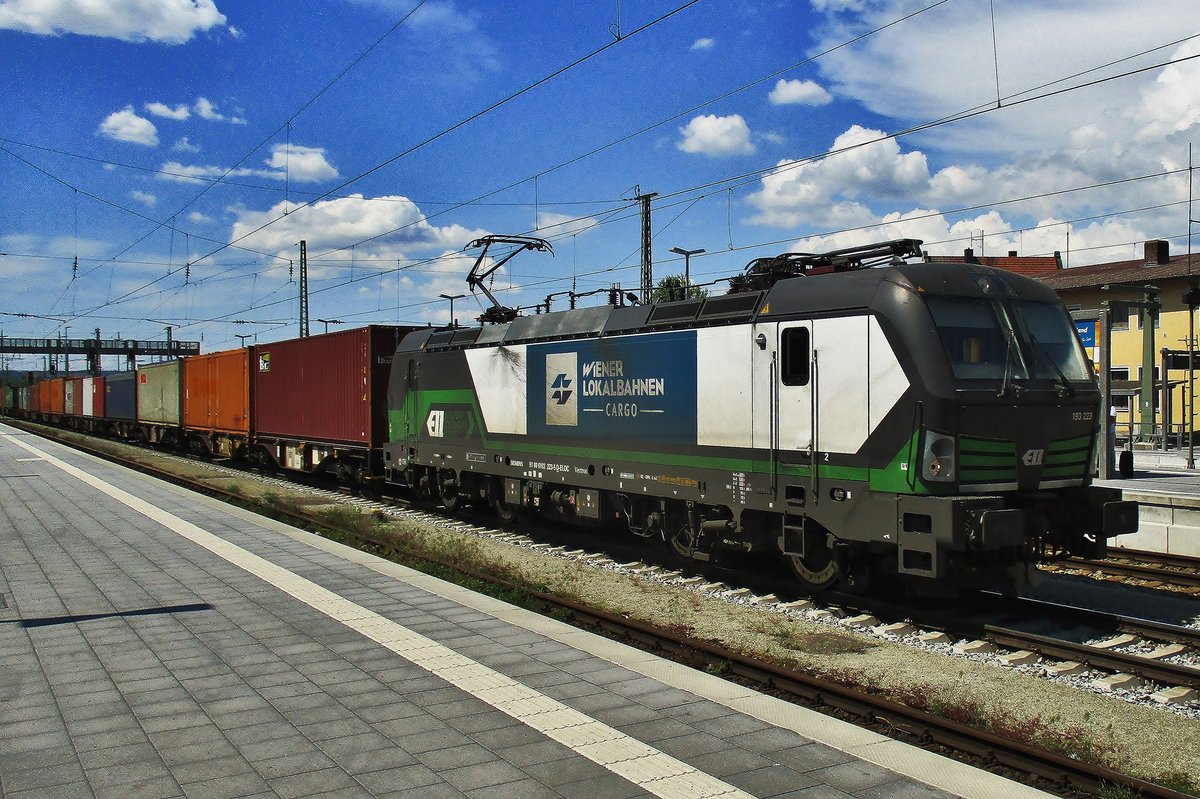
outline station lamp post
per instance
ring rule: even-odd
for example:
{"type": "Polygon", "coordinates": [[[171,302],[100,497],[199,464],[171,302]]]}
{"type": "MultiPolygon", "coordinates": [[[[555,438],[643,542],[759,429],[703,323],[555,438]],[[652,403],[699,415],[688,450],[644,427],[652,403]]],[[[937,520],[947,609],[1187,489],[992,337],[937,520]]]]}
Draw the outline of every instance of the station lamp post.
{"type": "Polygon", "coordinates": [[[324,332],[328,334],[328,326],[331,324],[344,324],[343,320],[335,319],[324,319],[320,318],[315,321],[317,321],[324,324],[324,332]]]}
{"type": "Polygon", "coordinates": [[[454,315],[454,301],[457,299],[461,299],[467,295],[461,294],[443,294],[439,294],[439,297],[449,300],[450,304],[450,327],[457,327],[454,315]]]}
{"type": "Polygon", "coordinates": [[[235,337],[239,339],[239,343],[242,348],[246,347],[245,343],[246,339],[252,338],[254,334],[234,334],[235,337]]]}
{"type": "Polygon", "coordinates": [[[690,256],[702,254],[706,252],[704,248],[689,250],[678,247],[672,247],[670,252],[683,256],[685,260],[685,271],[684,280],[683,299],[687,299],[690,288],[690,256]]]}

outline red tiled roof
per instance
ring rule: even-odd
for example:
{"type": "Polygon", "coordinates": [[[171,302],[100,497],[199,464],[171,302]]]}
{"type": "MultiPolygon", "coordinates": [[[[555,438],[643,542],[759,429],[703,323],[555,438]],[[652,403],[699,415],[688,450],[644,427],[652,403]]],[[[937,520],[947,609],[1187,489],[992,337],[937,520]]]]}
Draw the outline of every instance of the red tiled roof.
{"type": "Polygon", "coordinates": [[[1168,278],[1186,277],[1190,275],[1200,276],[1200,254],[1193,254],[1192,258],[1194,262],[1189,270],[1188,255],[1171,256],[1166,263],[1156,264],[1139,259],[1063,269],[1057,273],[1034,276],[1039,280],[1057,291],[1071,289],[1097,287],[1107,284],[1142,284],[1168,278]]]}
{"type": "Polygon", "coordinates": [[[975,263],[998,268],[1028,276],[1040,278],[1044,275],[1053,275],[1062,269],[1062,264],[1057,256],[983,256],[965,255],[963,256],[928,256],[927,262],[964,263],[975,263]]]}

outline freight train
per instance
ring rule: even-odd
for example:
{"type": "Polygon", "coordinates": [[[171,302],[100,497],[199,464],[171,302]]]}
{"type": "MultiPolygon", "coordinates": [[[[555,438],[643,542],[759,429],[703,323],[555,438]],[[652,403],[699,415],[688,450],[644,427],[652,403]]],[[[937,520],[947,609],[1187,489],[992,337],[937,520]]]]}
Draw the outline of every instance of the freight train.
{"type": "Polygon", "coordinates": [[[1102,554],[1107,538],[1137,530],[1137,505],[1090,483],[1102,416],[1100,390],[1066,311],[1052,290],[1028,278],[975,264],[905,263],[920,243],[906,240],[818,255],[790,253],[756,261],[731,281],[728,294],[645,305],[610,305],[526,316],[498,306],[484,313],[482,327],[414,328],[375,326],[148,365],[131,374],[49,380],[7,395],[10,414],[287,471],[330,473],[355,486],[403,485],[453,511],[465,504],[488,506],[506,523],[524,511],[575,524],[622,529],[700,561],[738,552],[781,557],[804,587],[866,589],[881,579],[927,594],[989,585],[1010,591],[1048,554],[1102,554]]]}
{"type": "Polygon", "coordinates": [[[386,398],[391,360],[402,337],[416,328],[377,325],[143,365],[135,371],[87,377],[58,377],[5,391],[8,414],[89,433],[216,458],[246,461],[269,470],[329,474],[345,484],[369,490],[383,483],[383,446],[388,440],[386,398]]]}
{"type": "Polygon", "coordinates": [[[789,254],[756,261],[732,280],[729,294],[648,305],[597,307],[513,318],[500,307],[484,315],[504,322],[476,328],[416,331],[403,339],[394,359],[388,400],[392,432],[383,452],[388,475],[453,508],[463,502],[489,503],[502,520],[528,508],[555,519],[590,525],[616,524],[641,537],[664,541],[685,557],[708,561],[728,551],[782,556],[805,587],[865,589],[880,576],[923,592],[989,585],[1012,589],[1046,551],[1099,555],[1109,537],[1137,530],[1137,505],[1121,501],[1119,492],[1090,485],[1100,422],[1100,390],[1067,312],[1052,290],[1026,277],[974,264],[905,263],[921,242],[903,240],[819,255],[789,254]]]}

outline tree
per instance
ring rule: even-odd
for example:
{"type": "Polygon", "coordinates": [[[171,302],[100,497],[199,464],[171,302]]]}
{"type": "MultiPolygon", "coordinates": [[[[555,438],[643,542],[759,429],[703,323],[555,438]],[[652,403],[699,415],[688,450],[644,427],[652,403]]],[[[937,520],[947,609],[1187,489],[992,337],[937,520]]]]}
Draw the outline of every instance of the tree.
{"type": "Polygon", "coordinates": [[[685,286],[684,275],[669,275],[661,279],[651,294],[651,301],[655,303],[666,302],[687,299],[700,299],[708,296],[708,290],[693,284],[685,286]]]}

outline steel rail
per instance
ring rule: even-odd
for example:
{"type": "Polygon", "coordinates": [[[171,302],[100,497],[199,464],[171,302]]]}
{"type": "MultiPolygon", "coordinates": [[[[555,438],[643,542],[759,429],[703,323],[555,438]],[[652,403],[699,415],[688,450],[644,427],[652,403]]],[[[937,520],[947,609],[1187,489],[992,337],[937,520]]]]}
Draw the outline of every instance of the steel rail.
{"type": "Polygon", "coordinates": [[[1076,569],[1086,569],[1105,574],[1157,581],[1177,586],[1191,588],[1200,588],[1200,561],[1193,559],[1191,564],[1173,559],[1152,560],[1150,556],[1152,552],[1132,559],[1144,561],[1143,563],[1130,563],[1078,558],[1070,558],[1059,562],[1060,566],[1076,569]],[[1191,572],[1179,569],[1191,567],[1191,572]],[[1156,562],[1161,565],[1149,565],[1156,562]]]}
{"type": "Polygon", "coordinates": [[[985,625],[986,636],[998,645],[1029,651],[1050,658],[1083,663],[1093,667],[1121,673],[1132,674],[1154,682],[1175,686],[1200,687],[1200,669],[1191,666],[1163,661],[1136,654],[1109,650],[1089,645],[994,625],[985,625]]]}

